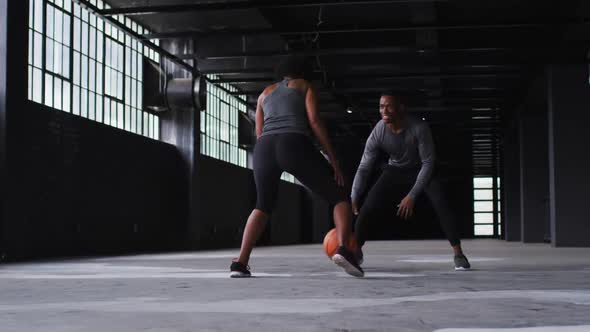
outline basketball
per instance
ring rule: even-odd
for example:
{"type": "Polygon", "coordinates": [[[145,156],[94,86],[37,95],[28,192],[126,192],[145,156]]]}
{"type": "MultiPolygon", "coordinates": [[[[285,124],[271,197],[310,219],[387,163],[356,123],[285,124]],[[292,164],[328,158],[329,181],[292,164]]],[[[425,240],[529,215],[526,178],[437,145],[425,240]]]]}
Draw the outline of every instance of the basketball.
{"type": "MultiPolygon", "coordinates": [[[[323,246],[325,254],[330,258],[337,252],[338,248],[338,238],[337,233],[335,228],[332,228],[325,236],[323,242],[323,246]]],[[[357,249],[357,243],[353,233],[351,236],[348,243],[347,248],[353,252],[357,249]]]]}

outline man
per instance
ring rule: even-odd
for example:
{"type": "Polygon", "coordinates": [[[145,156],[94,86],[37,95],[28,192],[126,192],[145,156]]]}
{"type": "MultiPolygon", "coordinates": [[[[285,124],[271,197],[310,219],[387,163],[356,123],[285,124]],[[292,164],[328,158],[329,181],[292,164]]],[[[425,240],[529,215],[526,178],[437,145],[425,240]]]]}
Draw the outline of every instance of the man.
{"type": "Polygon", "coordinates": [[[456,224],[456,219],[445,198],[440,180],[434,175],[435,149],[430,129],[426,123],[410,115],[406,114],[404,105],[399,96],[389,91],[381,95],[379,108],[382,120],[375,126],[366,143],[365,150],[354,180],[351,194],[353,213],[358,216],[355,227],[355,232],[359,248],[357,255],[359,262],[362,262],[362,247],[366,240],[369,220],[376,219],[382,211],[392,204],[397,204],[397,215],[403,219],[407,219],[413,215],[416,198],[424,192],[430,200],[442,227],[454,251],[454,258],[455,270],[461,270],[470,269],[470,264],[462,251],[456,224]],[[373,187],[369,191],[359,214],[358,206],[360,197],[366,189],[368,178],[380,151],[386,152],[389,156],[388,164],[373,187]],[[391,202],[400,186],[411,184],[411,189],[400,202],[391,202]]]}

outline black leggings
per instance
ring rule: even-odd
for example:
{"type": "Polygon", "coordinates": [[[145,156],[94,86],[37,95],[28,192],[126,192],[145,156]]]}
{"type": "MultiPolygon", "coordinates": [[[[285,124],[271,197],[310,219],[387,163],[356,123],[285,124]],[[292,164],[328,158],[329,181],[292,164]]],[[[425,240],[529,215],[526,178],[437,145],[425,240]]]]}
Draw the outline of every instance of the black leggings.
{"type": "MultiPolygon", "coordinates": [[[[398,204],[402,200],[392,201],[399,196],[399,188],[413,185],[419,171],[415,169],[405,170],[387,166],[384,171],[376,183],[370,190],[360,210],[355,226],[355,232],[358,243],[362,246],[365,242],[367,237],[369,222],[380,217],[383,212],[398,204]]],[[[446,236],[452,246],[459,245],[460,243],[456,222],[456,218],[447,201],[439,178],[435,173],[425,188],[425,192],[433,207],[438,217],[439,221],[446,236]]]]}
{"type": "Polygon", "coordinates": [[[291,133],[262,136],[255,145],[253,165],[257,192],[257,201],[256,208],[268,214],[272,213],[276,202],[278,186],[282,172],[286,171],[294,176],[305,186],[331,204],[336,204],[343,201],[348,201],[348,196],[343,188],[337,185],[330,164],[314,146],[306,135],[291,133]]]}

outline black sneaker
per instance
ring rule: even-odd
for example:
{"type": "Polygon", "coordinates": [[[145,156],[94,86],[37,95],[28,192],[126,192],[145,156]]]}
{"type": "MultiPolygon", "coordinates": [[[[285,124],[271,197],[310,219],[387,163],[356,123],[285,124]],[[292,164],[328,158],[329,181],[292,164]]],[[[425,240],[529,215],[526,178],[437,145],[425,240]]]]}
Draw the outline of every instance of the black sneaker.
{"type": "Polygon", "coordinates": [[[364,257],[362,249],[359,247],[356,251],[355,255],[359,266],[363,264],[364,260],[364,257]]]}
{"type": "Polygon", "coordinates": [[[357,260],[353,254],[343,246],[339,246],[337,253],[332,256],[332,261],[337,265],[343,268],[345,272],[353,276],[358,277],[364,277],[364,272],[360,266],[357,262],[357,260]]]}
{"type": "Polygon", "coordinates": [[[238,261],[232,261],[232,263],[230,267],[230,277],[233,278],[247,278],[251,277],[250,269],[249,266],[243,264],[238,261]]]}
{"type": "Polygon", "coordinates": [[[463,270],[467,270],[471,268],[469,261],[468,261],[466,256],[462,254],[459,254],[454,257],[455,270],[458,271],[463,270]]]}

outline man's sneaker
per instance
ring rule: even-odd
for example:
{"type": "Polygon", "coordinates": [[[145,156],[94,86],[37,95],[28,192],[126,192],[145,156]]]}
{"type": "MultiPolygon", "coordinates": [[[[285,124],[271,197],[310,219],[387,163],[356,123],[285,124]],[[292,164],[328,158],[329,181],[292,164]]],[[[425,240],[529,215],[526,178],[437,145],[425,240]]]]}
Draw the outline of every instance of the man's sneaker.
{"type": "Polygon", "coordinates": [[[363,264],[364,260],[364,257],[362,249],[359,247],[358,247],[355,253],[356,258],[359,266],[363,264]]]}
{"type": "Polygon", "coordinates": [[[235,259],[232,263],[230,267],[230,277],[233,278],[247,278],[251,277],[250,269],[249,266],[243,264],[236,260],[235,259]]]}
{"type": "Polygon", "coordinates": [[[364,277],[364,272],[358,263],[356,259],[353,254],[344,247],[340,246],[337,251],[337,253],[332,256],[332,261],[337,265],[343,268],[345,272],[353,276],[358,277],[364,277]]]}
{"type": "Polygon", "coordinates": [[[467,270],[471,268],[470,264],[465,255],[461,254],[460,255],[456,255],[454,258],[455,269],[456,271],[463,270],[467,270]]]}

